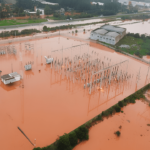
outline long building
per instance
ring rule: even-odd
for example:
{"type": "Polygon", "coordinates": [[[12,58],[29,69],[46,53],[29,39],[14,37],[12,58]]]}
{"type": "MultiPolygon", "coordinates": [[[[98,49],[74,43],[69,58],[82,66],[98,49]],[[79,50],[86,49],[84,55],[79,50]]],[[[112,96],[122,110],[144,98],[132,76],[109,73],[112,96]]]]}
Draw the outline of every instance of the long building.
{"type": "Polygon", "coordinates": [[[98,40],[106,43],[114,45],[121,39],[126,35],[126,29],[124,28],[114,26],[110,25],[105,25],[101,27],[96,29],[91,32],[90,39],[94,40],[98,40]]]}

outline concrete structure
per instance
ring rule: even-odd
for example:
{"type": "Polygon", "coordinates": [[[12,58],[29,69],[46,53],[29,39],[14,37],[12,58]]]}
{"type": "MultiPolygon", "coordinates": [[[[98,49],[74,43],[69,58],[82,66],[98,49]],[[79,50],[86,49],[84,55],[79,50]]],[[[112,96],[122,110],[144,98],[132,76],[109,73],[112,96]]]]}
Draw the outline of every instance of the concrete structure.
{"type": "Polygon", "coordinates": [[[57,3],[53,3],[42,0],[31,0],[35,2],[36,1],[40,2],[41,4],[50,5],[60,5],[57,3]]]}
{"type": "Polygon", "coordinates": [[[43,4],[50,5],[60,5],[57,3],[52,3],[44,1],[40,2],[43,4]]]}
{"type": "Polygon", "coordinates": [[[48,64],[53,63],[53,58],[47,58],[45,55],[46,63],[48,64]]]}
{"type": "Polygon", "coordinates": [[[28,64],[24,66],[26,71],[31,70],[32,69],[32,65],[30,64],[28,64]]]}
{"type": "Polygon", "coordinates": [[[39,11],[40,13],[40,15],[45,15],[44,10],[43,8],[35,8],[35,12],[39,11]]]}
{"type": "Polygon", "coordinates": [[[30,10],[27,9],[23,11],[32,15],[36,15],[38,10],[40,13],[40,15],[44,15],[45,13],[44,14],[44,9],[42,8],[36,8],[36,7],[35,5],[34,10],[32,13],[30,10]]]}
{"type": "Polygon", "coordinates": [[[150,3],[141,2],[139,1],[140,2],[136,1],[124,0],[118,0],[118,2],[122,4],[127,6],[131,3],[134,8],[136,6],[141,7],[150,7],[150,3]]]}
{"type": "Polygon", "coordinates": [[[16,72],[15,72],[1,76],[1,79],[2,81],[5,85],[8,84],[19,81],[21,78],[21,76],[16,72]]]}
{"type": "Polygon", "coordinates": [[[126,29],[124,28],[119,27],[110,25],[105,25],[101,27],[96,29],[91,32],[90,39],[97,40],[110,44],[114,45],[121,39],[126,35],[126,29]]]}
{"type": "Polygon", "coordinates": [[[63,8],[59,9],[61,10],[56,10],[55,12],[60,14],[63,15],[65,14],[65,9],[63,8]]]}
{"type": "Polygon", "coordinates": [[[98,5],[96,4],[103,6],[104,4],[105,3],[97,2],[91,2],[92,5],[98,5]]]}

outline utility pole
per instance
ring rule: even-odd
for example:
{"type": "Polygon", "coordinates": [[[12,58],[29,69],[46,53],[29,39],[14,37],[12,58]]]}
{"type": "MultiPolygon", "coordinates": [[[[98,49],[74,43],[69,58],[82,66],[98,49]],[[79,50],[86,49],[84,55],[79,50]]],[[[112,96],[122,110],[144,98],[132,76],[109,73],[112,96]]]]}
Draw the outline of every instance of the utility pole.
{"type": "Polygon", "coordinates": [[[0,69],[0,81],[1,79],[1,75],[2,71],[0,69]]]}

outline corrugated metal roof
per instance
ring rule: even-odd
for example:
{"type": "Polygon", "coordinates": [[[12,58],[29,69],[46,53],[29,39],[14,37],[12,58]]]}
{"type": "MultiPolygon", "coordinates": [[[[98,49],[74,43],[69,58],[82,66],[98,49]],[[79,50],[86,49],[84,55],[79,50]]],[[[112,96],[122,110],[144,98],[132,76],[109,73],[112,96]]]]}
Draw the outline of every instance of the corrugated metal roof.
{"type": "Polygon", "coordinates": [[[119,34],[115,32],[109,32],[105,35],[113,37],[117,37],[119,34]]]}
{"type": "Polygon", "coordinates": [[[103,35],[107,33],[108,31],[104,29],[98,29],[94,31],[95,33],[102,34],[103,35]]]}
{"type": "Polygon", "coordinates": [[[125,29],[123,28],[121,28],[109,25],[105,25],[100,28],[107,30],[121,33],[125,31],[125,29]]]}
{"type": "Polygon", "coordinates": [[[5,80],[6,79],[12,77],[8,74],[4,75],[0,77],[5,80]]]}
{"type": "Polygon", "coordinates": [[[12,72],[14,73],[10,73],[9,75],[12,76],[16,76],[20,75],[16,72],[12,72]]]}

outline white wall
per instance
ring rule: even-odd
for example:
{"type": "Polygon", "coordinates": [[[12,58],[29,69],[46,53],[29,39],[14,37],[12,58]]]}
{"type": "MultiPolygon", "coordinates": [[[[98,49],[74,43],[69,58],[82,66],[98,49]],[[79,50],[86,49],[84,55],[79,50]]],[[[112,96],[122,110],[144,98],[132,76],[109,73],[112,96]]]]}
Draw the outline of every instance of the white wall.
{"type": "Polygon", "coordinates": [[[115,45],[116,43],[116,38],[110,37],[111,36],[102,35],[92,32],[91,31],[90,39],[97,40],[110,44],[115,45]]]}

